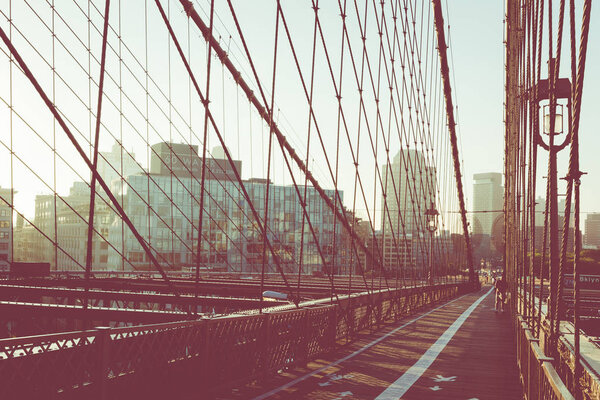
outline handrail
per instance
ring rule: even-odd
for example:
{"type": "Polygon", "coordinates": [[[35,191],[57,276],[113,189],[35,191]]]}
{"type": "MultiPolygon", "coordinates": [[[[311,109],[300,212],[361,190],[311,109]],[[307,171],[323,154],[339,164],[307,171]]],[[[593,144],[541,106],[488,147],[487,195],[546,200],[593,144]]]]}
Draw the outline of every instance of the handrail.
{"type": "MultiPolygon", "coordinates": [[[[539,338],[534,337],[525,319],[519,314],[517,324],[520,344],[518,352],[520,372],[527,398],[540,399],[574,399],[575,397],[583,399],[600,399],[600,376],[591,367],[584,356],[579,358],[582,374],[580,382],[574,382],[573,347],[563,336],[558,341],[559,350],[556,359],[546,356],[545,352],[547,333],[544,328],[545,314],[542,310],[541,316],[542,326],[539,338]],[[536,374],[541,381],[534,387],[526,384],[529,380],[534,379],[536,374]],[[535,360],[537,367],[532,372],[533,360],[535,360]]],[[[536,316],[540,312],[536,301],[533,311],[536,316]]],[[[518,301],[522,301],[522,296],[518,296],[518,301]]]]}
{"type": "Polygon", "coordinates": [[[205,391],[261,377],[269,373],[307,362],[321,354],[353,340],[361,330],[402,318],[423,307],[455,297],[472,289],[468,283],[416,288],[377,295],[349,296],[342,307],[337,303],[313,304],[309,307],[251,315],[234,315],[208,319],[116,328],[99,328],[95,330],[0,340],[0,351],[10,355],[0,362],[0,373],[11,385],[0,385],[0,399],[69,397],[86,398],[103,394],[104,398],[114,398],[119,393],[136,393],[132,397],[157,398],[176,397],[179,390],[201,389],[205,391]]]}

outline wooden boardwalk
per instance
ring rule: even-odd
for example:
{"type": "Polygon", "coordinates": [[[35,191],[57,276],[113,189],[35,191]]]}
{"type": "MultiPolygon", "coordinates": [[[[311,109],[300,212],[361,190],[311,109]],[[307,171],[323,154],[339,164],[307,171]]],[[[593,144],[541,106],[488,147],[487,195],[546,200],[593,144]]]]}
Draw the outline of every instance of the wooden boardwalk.
{"type": "Polygon", "coordinates": [[[305,367],[283,372],[265,381],[218,394],[214,398],[227,399],[334,399],[338,400],[359,399],[499,399],[506,400],[522,398],[516,363],[515,348],[508,314],[495,314],[493,293],[488,286],[477,293],[469,294],[404,320],[373,333],[366,332],[354,343],[310,363],[305,367]]]}

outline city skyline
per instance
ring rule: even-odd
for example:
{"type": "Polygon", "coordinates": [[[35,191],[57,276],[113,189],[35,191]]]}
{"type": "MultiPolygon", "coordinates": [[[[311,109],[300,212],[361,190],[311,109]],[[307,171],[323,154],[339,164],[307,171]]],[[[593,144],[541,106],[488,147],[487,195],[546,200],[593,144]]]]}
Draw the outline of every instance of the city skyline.
{"type": "MultiPolygon", "coordinates": [[[[108,181],[116,195],[122,200],[122,207],[158,257],[160,263],[171,268],[193,268],[197,261],[198,212],[202,161],[195,147],[182,144],[161,142],[152,146],[153,151],[149,171],[143,170],[133,157],[121,166],[121,173],[115,173],[115,166],[100,164],[99,169],[102,178],[108,181]]],[[[201,263],[210,266],[222,265],[228,270],[238,270],[242,272],[257,272],[262,262],[262,234],[255,224],[229,164],[222,159],[210,158],[207,169],[203,218],[204,222],[201,263]]],[[[90,189],[85,182],[74,182],[67,195],[58,200],[52,195],[37,195],[35,201],[36,216],[26,225],[21,217],[15,229],[15,261],[49,262],[52,270],[75,270],[85,264],[86,247],[81,239],[87,235],[87,218],[90,202],[90,189]],[[58,249],[51,240],[52,236],[56,238],[58,249]]],[[[312,225],[317,228],[318,247],[312,238],[306,221],[302,238],[300,227],[305,219],[293,185],[283,186],[271,184],[270,215],[267,235],[280,249],[280,260],[286,270],[293,270],[295,262],[302,264],[306,274],[324,268],[320,254],[337,236],[340,243],[344,242],[341,226],[334,227],[333,215],[312,187],[308,187],[307,205],[312,225]]],[[[131,232],[119,218],[108,203],[96,202],[92,265],[94,269],[120,271],[154,268],[131,232]]],[[[257,211],[263,215],[266,180],[252,178],[243,181],[257,211]]],[[[334,254],[329,250],[326,263],[346,271],[359,268],[341,259],[350,255],[343,247],[334,254]]],[[[103,160],[120,160],[121,147],[113,145],[113,151],[103,154],[103,160]]],[[[269,272],[275,272],[273,256],[267,253],[269,272]]],[[[241,173],[242,161],[234,161],[235,168],[241,173]]],[[[215,149],[214,154],[223,154],[223,150],[215,149]]],[[[329,189],[328,195],[333,198],[335,193],[329,189]]]]}
{"type": "Polygon", "coordinates": [[[600,348],[594,344],[600,333],[600,175],[595,116],[600,105],[600,10],[589,0],[507,1],[439,0],[426,1],[120,0],[6,0],[0,4],[0,337],[0,374],[10,384],[0,385],[0,399],[76,398],[109,399],[411,399],[592,399],[600,395],[600,348]]]}
{"type": "MultiPolygon", "coordinates": [[[[499,100],[503,89],[502,47],[503,21],[502,4],[473,3],[459,0],[449,10],[449,47],[452,61],[451,72],[456,81],[454,90],[465,193],[467,210],[473,207],[473,198],[471,176],[478,171],[502,170],[501,150],[503,134],[501,101],[481,101],[481,93],[499,100]],[[481,46],[481,55],[475,59],[470,52],[472,40],[496,44],[492,46],[481,46]],[[471,35],[472,26],[486,26],[476,38],[471,35]],[[475,86],[481,90],[462,89],[475,86]]],[[[121,73],[117,55],[109,52],[107,59],[107,73],[111,77],[105,90],[107,104],[116,105],[120,96],[116,77],[123,75],[122,88],[129,90],[124,104],[133,111],[125,119],[119,116],[119,110],[104,109],[100,151],[108,151],[116,139],[129,153],[137,152],[139,163],[149,169],[149,144],[163,141],[184,142],[201,147],[202,104],[191,96],[189,81],[180,78],[187,73],[172,55],[167,60],[162,56],[169,46],[168,37],[151,31],[144,40],[142,20],[128,26],[123,26],[121,36],[132,52],[151,40],[154,45],[149,49],[147,62],[152,84],[147,95],[135,91],[144,87],[134,87],[136,74],[144,75],[144,64],[138,59],[132,70],[121,73]],[[168,71],[170,83],[153,79],[159,71],[168,71]],[[136,106],[148,102],[147,110],[136,106]]],[[[31,138],[23,121],[13,115],[12,151],[20,157],[0,173],[0,186],[14,188],[19,194],[17,211],[29,217],[33,216],[35,195],[51,193],[67,194],[73,181],[90,179],[76,176],[85,167],[49,114],[25,111],[21,104],[27,104],[33,110],[43,107],[37,95],[25,84],[13,98],[13,107],[35,130],[55,135],[55,143],[44,149],[37,137],[31,138]],[[44,188],[39,180],[52,181],[52,170],[62,178],[44,188]],[[35,172],[40,171],[39,178],[20,163],[32,166],[35,172]],[[61,155],[57,160],[52,146],[61,149],[61,155]],[[35,157],[26,151],[33,146],[37,149],[35,157]],[[22,182],[37,182],[27,186],[22,182]]],[[[218,122],[233,156],[246,164],[244,180],[254,177],[266,178],[269,127],[240,103],[240,95],[225,71],[216,69],[212,75],[213,84],[224,88],[222,93],[214,93],[212,112],[218,122]],[[236,112],[238,121],[226,118],[225,111],[236,112]]],[[[89,155],[93,154],[91,143],[93,115],[84,116],[91,113],[96,87],[86,85],[89,79],[59,45],[56,51],[64,55],[61,66],[71,74],[73,80],[88,88],[80,103],[66,101],[71,94],[68,87],[53,89],[57,104],[62,105],[89,155]]],[[[299,127],[307,125],[309,112],[298,108],[296,98],[303,96],[285,79],[276,94],[277,122],[301,155],[308,147],[306,138],[299,127]]],[[[306,159],[313,175],[327,188],[339,187],[347,193],[353,192],[354,178],[351,168],[340,169],[338,181],[334,183],[321,149],[312,147],[306,159]]],[[[373,180],[363,179],[367,199],[346,196],[344,205],[380,228],[382,210],[378,209],[381,189],[373,180]]],[[[582,182],[582,212],[598,212],[594,185],[585,183],[594,181],[595,165],[592,150],[600,144],[582,147],[582,164],[587,173],[582,182]]],[[[249,38],[265,40],[274,29],[273,19],[257,15],[255,7],[240,3],[240,21],[246,27],[249,38]],[[251,22],[252,18],[265,22],[259,31],[251,22]]],[[[230,22],[224,16],[217,21],[215,28],[221,37],[228,37],[228,52],[242,73],[250,77],[250,68],[230,22]]],[[[582,132],[591,132],[590,110],[598,103],[599,81],[588,75],[583,105],[582,132]]],[[[331,116],[336,114],[335,104],[316,97],[322,110],[319,129],[330,134],[322,136],[326,146],[335,142],[336,123],[331,116]]],[[[402,139],[390,141],[388,154],[376,156],[377,165],[358,161],[358,169],[363,176],[371,175],[389,161],[401,145],[402,139]]],[[[290,4],[289,22],[297,29],[310,36],[310,29],[299,22],[304,18],[310,18],[312,10],[299,4],[290,4]]],[[[254,60],[259,71],[270,71],[270,46],[253,49],[259,57],[254,60]]],[[[269,179],[278,184],[291,184],[291,177],[284,167],[271,172],[269,179]]],[[[70,16],[75,25],[87,23],[78,7],[68,5],[63,12],[70,16]]],[[[46,66],[30,54],[26,43],[17,37],[14,42],[26,50],[34,70],[44,71],[46,66]]],[[[89,55],[87,50],[76,53],[80,43],[63,38],[65,48],[84,59],[89,55]]],[[[320,87],[332,87],[327,71],[316,71],[315,82],[320,87]]],[[[31,24],[25,33],[44,39],[48,34],[41,25],[31,24]]],[[[182,37],[185,18],[185,14],[172,16],[174,28],[182,37]]],[[[152,8],[146,24],[162,28],[162,20],[152,8]]],[[[439,144],[430,146],[440,173],[450,168],[439,164],[439,144]]],[[[210,128],[207,138],[208,154],[219,141],[210,128]]],[[[321,12],[326,16],[336,15],[336,5],[323,5],[321,12]]],[[[101,12],[93,10],[91,22],[97,27],[101,27],[101,12]]],[[[595,52],[591,52],[588,61],[592,69],[600,60],[595,52]]],[[[295,73],[295,66],[281,64],[278,68],[284,73],[295,73]]],[[[354,152],[342,139],[340,153],[349,155],[354,152]]],[[[219,16],[228,15],[228,10],[217,3],[215,13],[219,16]]],[[[343,97],[351,109],[356,103],[356,98],[347,94],[343,97]]],[[[7,127],[11,117],[8,108],[0,116],[7,127]]],[[[600,36],[600,29],[592,25],[590,33],[592,40],[600,36]]],[[[109,35],[110,50],[115,52],[118,47],[114,36],[109,35]]],[[[299,57],[311,58],[307,48],[298,47],[299,57]]],[[[272,161],[278,165],[286,165],[280,155],[274,153],[272,161]]],[[[98,70],[98,65],[93,63],[90,72],[93,83],[98,70]]],[[[198,3],[199,12],[208,16],[206,4],[198,3]]],[[[559,154],[559,164],[564,171],[566,154],[559,154]]],[[[127,13],[136,6],[125,4],[119,13],[127,13]]],[[[14,6],[15,19],[27,13],[14,6]]],[[[537,193],[544,193],[543,181],[539,176],[537,193]]],[[[52,85],[48,78],[40,82],[49,91],[52,85]]],[[[539,170],[545,170],[545,156],[542,152],[539,170]]],[[[449,212],[459,211],[448,202],[445,206],[449,212]]],[[[7,160],[11,159],[10,150],[0,154],[7,160]]],[[[3,80],[0,87],[6,94],[9,88],[3,80]]],[[[355,116],[349,113],[347,123],[355,123],[355,116]]],[[[368,149],[368,138],[363,134],[363,146],[368,149]]],[[[323,28],[330,32],[335,27],[325,23],[323,28]]],[[[0,66],[5,73],[9,67],[6,62],[0,66]]],[[[262,80],[267,81],[270,74],[264,73],[262,80]]],[[[559,182],[560,191],[564,191],[563,183],[559,182]]],[[[300,173],[295,179],[303,182],[300,173]]],[[[252,86],[256,85],[253,79],[248,79],[252,86]]],[[[93,36],[95,46],[99,38],[93,36]]],[[[450,229],[457,230],[455,222],[450,229]]],[[[433,124],[445,123],[440,119],[433,124]]]]}
{"type": "Polygon", "coordinates": [[[472,218],[473,224],[473,234],[491,235],[494,222],[499,215],[503,215],[501,211],[504,207],[504,189],[502,183],[502,173],[491,173],[478,173],[473,175],[473,205],[472,210],[474,214],[472,218]],[[476,214],[479,212],[484,212],[481,214],[476,214]]]}

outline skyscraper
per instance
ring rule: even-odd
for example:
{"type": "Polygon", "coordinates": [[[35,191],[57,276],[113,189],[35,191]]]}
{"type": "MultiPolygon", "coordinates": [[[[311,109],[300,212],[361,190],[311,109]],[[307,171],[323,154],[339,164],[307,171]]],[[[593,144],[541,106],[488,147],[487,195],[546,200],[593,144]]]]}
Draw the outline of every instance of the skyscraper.
{"type": "Polygon", "coordinates": [[[9,271],[10,262],[12,261],[12,210],[9,203],[13,200],[14,193],[12,189],[6,188],[0,188],[0,273],[9,271]]]}
{"type": "MultiPolygon", "coordinates": [[[[121,186],[121,182],[115,182],[115,180],[121,181],[121,177],[123,177],[144,172],[142,167],[135,161],[135,153],[131,152],[128,154],[119,143],[115,142],[110,151],[100,152],[98,159],[98,163],[97,168],[100,175],[106,183],[113,191],[117,191],[121,186]],[[116,184],[116,188],[112,186],[116,184]]],[[[98,192],[102,192],[102,188],[97,188],[98,192]]]]}
{"type": "MultiPolygon", "coordinates": [[[[135,174],[123,178],[127,184],[117,195],[123,199],[122,206],[144,239],[150,243],[160,264],[165,268],[193,270],[198,262],[199,195],[201,190],[202,159],[198,153],[198,146],[163,142],[154,145],[150,161],[150,171],[148,175],[135,174]]],[[[215,149],[212,158],[206,160],[202,225],[203,238],[200,253],[202,267],[244,272],[260,272],[263,258],[263,241],[262,234],[250,208],[252,204],[259,215],[265,215],[266,179],[254,178],[243,181],[249,200],[247,201],[235,176],[234,167],[241,174],[242,162],[233,159],[234,168],[227,160],[213,157],[215,155],[225,157],[223,149],[215,149]]],[[[302,230],[303,211],[294,186],[284,186],[270,183],[267,234],[274,254],[267,250],[267,272],[277,272],[275,254],[284,272],[296,271],[302,254],[302,266],[304,273],[325,272],[325,266],[318,250],[320,248],[326,263],[337,271],[348,265],[342,256],[349,252],[340,251],[341,224],[313,186],[307,186],[307,207],[316,238],[316,242],[307,227],[302,230]],[[337,248],[327,245],[334,242],[334,236],[338,237],[337,248]]],[[[109,228],[109,241],[114,248],[108,248],[108,266],[124,270],[154,268],[130,229],[121,230],[119,218],[109,228]]],[[[326,195],[332,198],[336,193],[332,190],[325,190],[326,195]]]]}
{"type": "MultiPolygon", "coordinates": [[[[15,230],[15,260],[30,262],[49,262],[52,270],[78,270],[86,261],[88,219],[90,203],[90,184],[87,182],[75,181],[67,194],[40,194],[35,196],[35,214],[32,224],[22,222],[15,230]]],[[[114,143],[110,151],[99,153],[97,168],[99,174],[115,194],[121,191],[127,186],[121,177],[144,173],[143,168],[136,162],[134,153],[127,154],[118,143],[114,143]]],[[[108,227],[114,222],[121,230],[122,222],[108,204],[96,197],[94,227],[98,233],[93,235],[93,250],[92,268],[97,269],[106,269],[108,258],[108,227]]],[[[105,196],[103,189],[96,183],[97,196],[105,196]]]]}
{"type": "Polygon", "coordinates": [[[394,158],[391,164],[384,164],[382,172],[382,177],[386,195],[382,197],[382,224],[384,269],[394,269],[413,262],[417,256],[416,251],[417,237],[425,232],[425,212],[435,200],[436,175],[434,167],[428,165],[422,152],[409,149],[400,151],[394,158]]]}
{"type": "Polygon", "coordinates": [[[496,218],[502,214],[503,204],[503,198],[502,173],[480,173],[473,175],[474,182],[473,189],[473,211],[475,212],[473,216],[473,232],[476,236],[478,234],[485,235],[491,235],[493,224],[496,218]]]}
{"type": "MultiPolygon", "coordinates": [[[[545,214],[546,203],[544,197],[536,197],[535,214],[535,225],[542,227],[544,226],[545,214]]],[[[565,197],[559,200],[557,210],[558,208],[559,224],[559,230],[562,230],[563,225],[564,221],[564,214],[566,203],[565,197]]],[[[569,226],[574,229],[574,220],[572,216],[569,221],[569,226]]],[[[571,213],[573,210],[574,204],[571,204],[570,207],[571,213]]]]}
{"type": "Polygon", "coordinates": [[[600,249],[600,213],[587,214],[585,225],[585,244],[589,246],[595,246],[600,249]]]}

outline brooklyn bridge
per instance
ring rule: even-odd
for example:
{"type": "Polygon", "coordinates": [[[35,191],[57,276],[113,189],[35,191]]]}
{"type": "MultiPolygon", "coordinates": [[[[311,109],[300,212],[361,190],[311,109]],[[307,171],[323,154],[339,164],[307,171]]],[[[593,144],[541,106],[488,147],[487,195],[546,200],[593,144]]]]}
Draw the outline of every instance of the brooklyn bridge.
{"type": "Polygon", "coordinates": [[[600,228],[598,140],[594,120],[600,105],[599,29],[590,0],[508,0],[504,3],[430,0],[244,1],[236,0],[2,0],[0,8],[0,399],[600,399],[600,228]]]}

